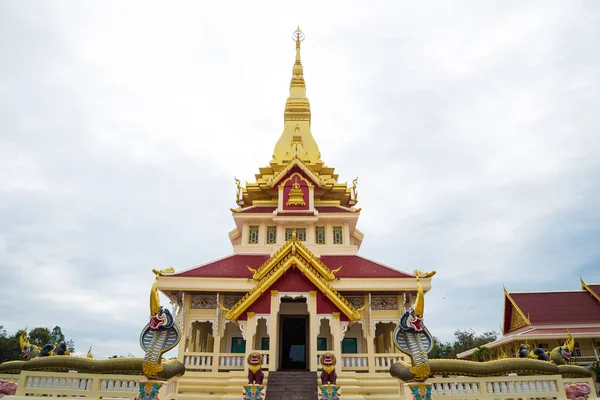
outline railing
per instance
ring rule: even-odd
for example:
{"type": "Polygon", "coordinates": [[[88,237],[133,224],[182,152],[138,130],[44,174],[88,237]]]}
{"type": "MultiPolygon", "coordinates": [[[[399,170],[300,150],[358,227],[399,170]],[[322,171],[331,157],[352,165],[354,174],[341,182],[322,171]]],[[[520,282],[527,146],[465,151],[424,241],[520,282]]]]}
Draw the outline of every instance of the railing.
{"type": "Polygon", "coordinates": [[[269,369],[270,365],[270,356],[269,351],[260,351],[260,352],[263,357],[263,370],[265,370],[269,369]]]}
{"type": "Polygon", "coordinates": [[[245,365],[245,354],[231,353],[226,353],[224,354],[219,354],[219,370],[243,370],[245,365]]]}
{"type": "Polygon", "coordinates": [[[587,364],[592,363],[599,361],[599,358],[595,356],[578,356],[576,357],[572,357],[570,361],[571,361],[571,363],[583,364],[587,364]]]}
{"type": "Polygon", "coordinates": [[[205,352],[189,352],[184,354],[184,364],[187,370],[210,370],[213,365],[213,358],[214,354],[205,352]]]}
{"type": "MultiPolygon", "coordinates": [[[[220,353],[216,358],[213,352],[186,352],[184,355],[184,361],[183,362],[187,370],[204,371],[211,370],[214,366],[214,361],[218,358],[218,370],[241,370],[245,368],[246,363],[245,354],[237,353],[220,353]]],[[[263,363],[262,365],[265,370],[269,368],[270,355],[268,351],[259,351],[263,357],[263,363]]]]}
{"type": "Polygon", "coordinates": [[[365,371],[369,369],[368,362],[368,354],[342,354],[341,367],[342,371],[365,371]]]}
{"type": "Polygon", "coordinates": [[[384,371],[388,371],[392,365],[398,361],[407,361],[405,357],[401,354],[397,353],[389,353],[387,354],[375,354],[375,364],[374,368],[376,372],[384,371]]]}
{"type": "Polygon", "coordinates": [[[325,353],[330,351],[317,351],[317,366],[320,367],[321,365],[321,356],[325,353]]]}
{"type": "Polygon", "coordinates": [[[19,383],[16,394],[18,396],[35,396],[64,397],[77,397],[98,398],[115,397],[123,399],[136,399],[138,392],[138,382],[144,377],[140,376],[120,375],[105,375],[91,374],[21,371],[19,383]]]}
{"type": "MultiPolygon", "coordinates": [[[[572,382],[587,383],[593,390],[594,384],[591,378],[563,380],[562,375],[552,376],[513,376],[480,378],[466,377],[444,378],[433,378],[426,381],[433,385],[432,398],[441,397],[448,399],[512,399],[518,398],[523,399],[540,399],[565,398],[564,385],[572,382]]],[[[403,392],[405,400],[414,399],[412,394],[405,383],[403,392]]],[[[593,391],[588,398],[597,399],[593,391]]]]}

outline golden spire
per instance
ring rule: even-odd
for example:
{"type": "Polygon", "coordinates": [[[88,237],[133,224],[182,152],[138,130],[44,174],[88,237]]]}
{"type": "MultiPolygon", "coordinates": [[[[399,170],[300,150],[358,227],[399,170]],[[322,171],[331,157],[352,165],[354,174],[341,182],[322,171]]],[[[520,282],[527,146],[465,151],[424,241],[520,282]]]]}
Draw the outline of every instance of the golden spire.
{"type": "Polygon", "coordinates": [[[299,28],[292,34],[296,45],[296,53],[291,82],[290,83],[290,94],[286,102],[284,114],[284,130],[274,149],[273,162],[284,164],[290,161],[296,156],[305,162],[312,163],[322,163],[318,146],[311,133],[310,128],[311,117],[310,104],[306,96],[306,88],[301,60],[301,43],[305,37],[304,33],[299,28]]]}

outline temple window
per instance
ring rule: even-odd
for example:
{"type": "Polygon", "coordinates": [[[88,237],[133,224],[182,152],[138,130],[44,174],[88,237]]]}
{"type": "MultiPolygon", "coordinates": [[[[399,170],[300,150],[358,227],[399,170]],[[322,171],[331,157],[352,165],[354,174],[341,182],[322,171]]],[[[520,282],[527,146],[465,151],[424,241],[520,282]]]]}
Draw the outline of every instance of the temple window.
{"type": "Polygon", "coordinates": [[[342,353],[345,354],[356,354],[358,353],[357,348],[357,339],[355,338],[344,338],[342,341],[342,353]]]}
{"type": "Polygon", "coordinates": [[[323,226],[316,226],[315,229],[316,244],[326,244],[325,233],[325,227],[323,226]]]}
{"type": "Polygon", "coordinates": [[[248,243],[251,244],[258,244],[259,226],[257,225],[250,225],[249,228],[249,238],[248,243]]]}
{"type": "Polygon", "coordinates": [[[231,340],[231,353],[245,353],[246,347],[246,340],[243,339],[243,337],[233,337],[231,340]]]}
{"type": "Polygon", "coordinates": [[[343,244],[343,231],[342,226],[334,226],[333,229],[333,244],[343,244]]]}
{"type": "Polygon", "coordinates": [[[306,241],[307,234],[306,229],[307,228],[286,228],[285,233],[285,239],[286,241],[291,239],[293,235],[293,232],[295,229],[296,233],[296,238],[300,241],[306,241]]]}
{"type": "Polygon", "coordinates": [[[276,242],[277,230],[277,226],[267,226],[266,239],[266,243],[269,244],[275,244],[276,242]]]}

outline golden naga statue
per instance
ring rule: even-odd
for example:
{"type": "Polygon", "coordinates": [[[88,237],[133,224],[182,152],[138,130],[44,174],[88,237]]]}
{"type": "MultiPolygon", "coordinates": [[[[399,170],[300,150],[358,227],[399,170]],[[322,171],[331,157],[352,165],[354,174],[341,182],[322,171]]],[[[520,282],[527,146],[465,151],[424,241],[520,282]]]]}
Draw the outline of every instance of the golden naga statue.
{"type": "Polygon", "coordinates": [[[304,193],[299,184],[297,178],[293,183],[292,187],[289,192],[289,198],[285,206],[305,206],[306,204],[304,200],[304,193]]]}

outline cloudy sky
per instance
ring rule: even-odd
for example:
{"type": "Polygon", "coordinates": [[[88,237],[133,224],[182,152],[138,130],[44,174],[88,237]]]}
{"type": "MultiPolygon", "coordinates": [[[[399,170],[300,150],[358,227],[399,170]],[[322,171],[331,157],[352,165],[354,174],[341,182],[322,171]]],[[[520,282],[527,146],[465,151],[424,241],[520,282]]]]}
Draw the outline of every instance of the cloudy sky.
{"type": "Polygon", "coordinates": [[[235,175],[246,181],[268,163],[283,126],[283,112],[294,56],[291,34],[299,23],[306,34],[302,55],[312,113],[312,130],[326,163],[336,168],[344,182],[360,175],[361,229],[365,234],[361,254],[405,270],[438,270],[426,303],[426,322],[434,335],[451,341],[454,329],[500,330],[504,284],[511,291],[579,289],[579,276],[590,282],[600,282],[600,51],[600,6],[594,1],[557,1],[439,2],[416,6],[414,2],[308,2],[270,3],[242,2],[30,2],[0,1],[0,323],[11,333],[24,327],[59,325],[81,353],[93,346],[95,356],[142,354],[137,337],[147,321],[149,288],[153,280],[152,268],[185,268],[231,253],[227,232],[234,227],[229,208],[234,206],[235,175]]]}

